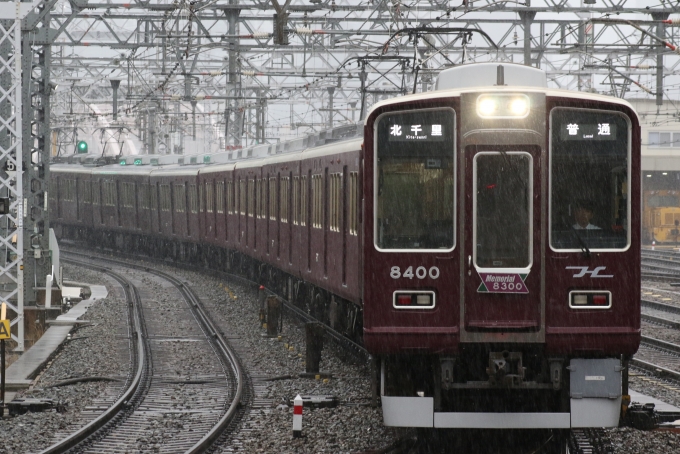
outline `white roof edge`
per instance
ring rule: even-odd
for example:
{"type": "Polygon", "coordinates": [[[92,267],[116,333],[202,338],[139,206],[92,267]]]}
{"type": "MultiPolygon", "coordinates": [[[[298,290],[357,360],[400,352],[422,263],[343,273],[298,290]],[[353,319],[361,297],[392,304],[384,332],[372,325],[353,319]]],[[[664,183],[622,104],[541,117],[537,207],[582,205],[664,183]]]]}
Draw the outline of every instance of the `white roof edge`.
{"type": "Polygon", "coordinates": [[[495,92],[521,92],[544,93],[548,97],[565,97],[598,100],[626,106],[635,112],[635,108],[627,101],[623,99],[601,94],[574,91],[561,89],[513,86],[500,87],[496,86],[491,87],[487,86],[481,86],[462,89],[449,89],[416,94],[412,94],[381,101],[373,105],[366,115],[364,122],[366,125],[366,119],[377,109],[386,106],[403,102],[420,100],[424,100],[449,97],[457,97],[464,93],[495,92]]]}

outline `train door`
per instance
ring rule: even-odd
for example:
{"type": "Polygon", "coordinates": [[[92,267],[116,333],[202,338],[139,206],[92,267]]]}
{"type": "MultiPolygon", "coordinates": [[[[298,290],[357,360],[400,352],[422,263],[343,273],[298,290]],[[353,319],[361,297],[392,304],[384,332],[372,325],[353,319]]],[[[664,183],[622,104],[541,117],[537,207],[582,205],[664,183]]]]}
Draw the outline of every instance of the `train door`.
{"type": "Polygon", "coordinates": [[[538,146],[490,146],[470,145],[465,148],[462,164],[465,181],[464,198],[461,204],[462,244],[461,252],[465,270],[461,277],[462,298],[461,309],[461,340],[470,342],[507,341],[527,341],[541,330],[541,240],[540,229],[541,151],[538,146]]]}

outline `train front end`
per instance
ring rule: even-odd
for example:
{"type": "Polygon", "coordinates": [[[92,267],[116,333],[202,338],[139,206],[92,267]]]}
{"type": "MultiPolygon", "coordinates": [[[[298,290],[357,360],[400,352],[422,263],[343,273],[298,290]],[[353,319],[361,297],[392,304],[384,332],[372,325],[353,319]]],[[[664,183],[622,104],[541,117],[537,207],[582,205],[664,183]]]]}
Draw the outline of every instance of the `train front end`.
{"type": "Polygon", "coordinates": [[[377,378],[386,426],[449,428],[566,428],[616,426],[627,389],[625,366],[640,342],[640,130],[635,112],[626,102],[604,96],[548,89],[542,71],[516,65],[483,64],[458,67],[441,73],[437,91],[379,103],[367,117],[364,155],[363,268],[364,342],[379,364],[377,378]]]}

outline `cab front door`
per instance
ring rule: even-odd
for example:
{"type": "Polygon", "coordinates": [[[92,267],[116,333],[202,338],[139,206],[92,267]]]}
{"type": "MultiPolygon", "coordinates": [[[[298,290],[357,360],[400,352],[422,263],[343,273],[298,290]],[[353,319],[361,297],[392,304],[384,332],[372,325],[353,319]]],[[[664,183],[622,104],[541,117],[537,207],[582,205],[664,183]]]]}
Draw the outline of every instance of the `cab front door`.
{"type": "Polygon", "coordinates": [[[539,146],[492,146],[470,145],[465,148],[461,163],[464,168],[464,190],[461,216],[464,272],[461,277],[461,342],[511,342],[536,340],[543,335],[541,307],[543,290],[541,286],[541,215],[541,151],[539,146]]]}

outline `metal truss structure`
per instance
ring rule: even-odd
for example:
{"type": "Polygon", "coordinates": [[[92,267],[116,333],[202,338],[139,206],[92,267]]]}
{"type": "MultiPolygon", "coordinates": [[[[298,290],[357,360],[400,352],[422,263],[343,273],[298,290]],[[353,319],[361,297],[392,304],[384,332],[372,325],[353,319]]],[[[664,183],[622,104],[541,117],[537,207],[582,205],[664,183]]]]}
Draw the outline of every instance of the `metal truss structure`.
{"type": "MultiPolygon", "coordinates": [[[[679,19],[680,3],[669,0],[429,0],[406,2],[402,0],[83,0],[36,0],[35,4],[1,2],[0,53],[0,197],[10,197],[12,211],[1,220],[0,240],[8,254],[0,262],[0,298],[18,306],[22,298],[32,305],[50,267],[46,259],[49,220],[47,205],[50,155],[73,155],[78,140],[86,140],[96,154],[200,154],[271,142],[361,120],[372,104],[390,97],[433,89],[439,71],[458,64],[486,61],[519,63],[544,68],[553,87],[604,93],[615,96],[654,99],[657,106],[680,99],[679,19]],[[16,7],[25,15],[19,30],[16,20],[16,7]],[[114,113],[113,86],[121,99],[114,113]]],[[[670,109],[669,122],[679,119],[677,109],[670,109]]]]}
{"type": "Polygon", "coordinates": [[[656,97],[659,103],[677,96],[676,68],[680,60],[670,48],[680,41],[677,27],[669,17],[680,10],[678,3],[667,0],[527,0],[523,2],[483,0],[430,0],[405,3],[400,0],[211,0],[191,2],[184,0],[137,0],[130,3],[56,3],[52,16],[54,28],[62,31],[53,44],[52,78],[61,86],[53,97],[54,127],[62,131],[86,120],[95,128],[110,122],[112,90],[108,79],[121,79],[121,122],[129,127],[129,138],[141,153],[201,153],[272,141],[359,120],[373,103],[391,96],[432,89],[438,73],[443,68],[474,61],[495,61],[528,64],[545,69],[554,87],[602,92],[616,96],[656,97]]]}

